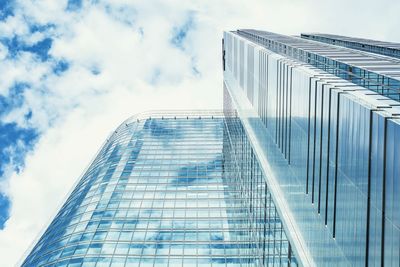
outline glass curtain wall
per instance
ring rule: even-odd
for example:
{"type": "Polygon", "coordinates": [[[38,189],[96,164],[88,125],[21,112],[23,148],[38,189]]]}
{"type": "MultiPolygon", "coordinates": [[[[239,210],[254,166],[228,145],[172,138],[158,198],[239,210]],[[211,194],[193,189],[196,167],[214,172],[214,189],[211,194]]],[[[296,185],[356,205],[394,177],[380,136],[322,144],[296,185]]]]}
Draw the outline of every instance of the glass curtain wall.
{"type": "Polygon", "coordinates": [[[127,120],[111,135],[47,229],[21,266],[255,266],[286,266],[289,261],[295,263],[294,257],[289,255],[291,251],[280,221],[255,159],[251,154],[243,132],[237,133],[235,129],[240,129],[240,122],[226,123],[222,112],[152,113],[127,120]],[[242,152],[235,149],[244,145],[246,149],[242,152]]]}
{"type": "MultiPolygon", "coordinates": [[[[242,199],[243,203],[238,206],[246,209],[246,228],[247,234],[243,237],[250,238],[252,245],[249,249],[250,255],[257,256],[256,260],[257,266],[298,266],[298,263],[288,240],[280,218],[273,200],[263,172],[260,166],[260,164],[245,130],[240,120],[237,116],[234,105],[228,91],[224,87],[224,104],[225,122],[226,126],[224,130],[224,176],[235,181],[235,183],[230,183],[235,186],[236,190],[228,192],[236,192],[234,199],[242,199]]],[[[249,252],[243,252],[244,255],[249,252]]]]}
{"type": "MultiPolygon", "coordinates": [[[[399,204],[400,178],[400,152],[398,148],[400,144],[399,132],[400,128],[398,102],[375,94],[366,89],[305,64],[274,53],[232,32],[225,32],[224,38],[226,63],[224,75],[225,84],[246,131],[252,131],[251,139],[257,155],[264,158],[267,166],[260,165],[266,172],[267,185],[273,184],[275,177],[288,206],[275,202],[279,214],[286,212],[293,216],[293,221],[281,218],[284,226],[294,222],[298,232],[287,232],[289,241],[298,239],[310,262],[318,266],[363,266],[367,265],[399,266],[400,216],[399,204]]],[[[281,197],[276,190],[270,190],[274,199],[281,197]]]]}

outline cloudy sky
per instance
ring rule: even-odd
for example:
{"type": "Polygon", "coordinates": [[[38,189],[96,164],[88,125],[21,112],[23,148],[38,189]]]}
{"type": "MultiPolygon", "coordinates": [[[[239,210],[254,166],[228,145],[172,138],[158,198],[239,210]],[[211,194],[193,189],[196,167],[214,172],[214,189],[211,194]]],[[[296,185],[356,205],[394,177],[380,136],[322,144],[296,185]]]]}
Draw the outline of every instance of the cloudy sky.
{"type": "Polygon", "coordinates": [[[400,42],[399,19],[400,2],[396,0],[371,1],[367,0],[334,0],[330,1],[304,0],[261,0],[257,1],[215,0],[194,1],[190,0],[20,0],[0,0],[0,242],[1,266],[11,266],[18,262],[52,217],[73,185],[107,136],[123,120],[138,112],[155,109],[181,109],[220,108],[222,103],[221,40],[223,30],[242,28],[258,28],[288,34],[317,31],[372,38],[400,42]]]}

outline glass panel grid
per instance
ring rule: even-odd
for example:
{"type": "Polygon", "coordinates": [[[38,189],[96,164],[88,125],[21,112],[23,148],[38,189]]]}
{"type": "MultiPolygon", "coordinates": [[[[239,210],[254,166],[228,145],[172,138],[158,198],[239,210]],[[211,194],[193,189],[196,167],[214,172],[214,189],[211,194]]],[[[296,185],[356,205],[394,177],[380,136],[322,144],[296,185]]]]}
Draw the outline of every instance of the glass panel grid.
{"type": "MultiPolygon", "coordinates": [[[[270,197],[266,197],[261,175],[255,173],[244,177],[232,171],[239,163],[228,161],[229,165],[224,165],[224,153],[229,153],[226,138],[228,129],[222,116],[214,115],[202,117],[164,116],[130,121],[117,129],[105,144],[62,208],[22,265],[27,266],[259,266],[268,259],[277,263],[287,254],[288,244],[270,197]],[[267,230],[262,214],[271,214],[267,230]],[[276,239],[283,244],[284,248],[272,246],[276,239]],[[257,181],[260,186],[254,184],[248,187],[251,180],[257,181]],[[257,190],[258,196],[248,190],[257,190]]],[[[246,170],[251,167],[255,168],[255,159],[246,156],[246,170]]]]}

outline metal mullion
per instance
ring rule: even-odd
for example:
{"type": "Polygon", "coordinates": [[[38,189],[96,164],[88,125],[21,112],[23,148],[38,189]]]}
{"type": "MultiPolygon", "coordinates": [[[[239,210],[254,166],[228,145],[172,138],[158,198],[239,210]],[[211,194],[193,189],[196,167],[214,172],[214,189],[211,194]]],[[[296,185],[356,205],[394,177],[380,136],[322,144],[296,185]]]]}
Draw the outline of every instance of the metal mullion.
{"type": "Polygon", "coordinates": [[[336,112],[336,130],[335,151],[335,160],[334,181],[334,197],[333,218],[333,238],[337,237],[336,236],[336,217],[337,197],[337,185],[338,167],[339,143],[340,117],[339,118],[340,112],[340,104],[341,94],[339,91],[337,99],[336,112]]]}
{"type": "Polygon", "coordinates": [[[320,141],[319,169],[319,174],[318,193],[318,214],[320,214],[321,200],[321,189],[322,175],[322,171],[323,145],[323,132],[324,126],[323,128],[324,116],[324,93],[325,85],[327,84],[322,84],[321,97],[321,102],[320,117],[321,115],[320,124],[320,138],[319,136],[320,141]]]}

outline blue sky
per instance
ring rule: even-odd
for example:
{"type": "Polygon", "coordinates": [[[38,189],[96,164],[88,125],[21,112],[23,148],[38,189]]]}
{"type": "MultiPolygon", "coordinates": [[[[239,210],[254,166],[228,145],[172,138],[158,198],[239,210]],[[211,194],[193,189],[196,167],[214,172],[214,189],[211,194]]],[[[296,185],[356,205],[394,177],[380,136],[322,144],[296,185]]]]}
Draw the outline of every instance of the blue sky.
{"type": "Polygon", "coordinates": [[[8,266],[15,264],[52,217],[74,183],[79,177],[111,130],[127,117],[142,111],[156,109],[175,109],[220,108],[222,101],[220,52],[222,31],[240,28],[258,28],[289,34],[297,34],[303,31],[327,32],[393,41],[400,41],[398,12],[400,5],[397,1],[384,0],[378,7],[371,1],[264,0],[241,1],[237,0],[204,1],[152,0],[86,0],[0,0],[0,243],[3,265],[8,266]],[[364,27],[349,27],[348,21],[356,21],[364,27]],[[364,8],[363,12],[355,12],[360,6],[364,8]]]}
{"type": "MultiPolygon", "coordinates": [[[[13,121],[9,122],[0,121],[0,179],[7,179],[7,170],[19,173],[24,166],[24,162],[25,154],[31,150],[38,138],[39,134],[38,129],[31,127],[22,126],[13,121]]],[[[46,37],[32,44],[27,44],[19,35],[14,35],[7,37],[0,36],[0,42],[7,51],[6,58],[12,61],[16,59],[20,53],[26,52],[32,54],[42,62],[49,61],[49,50],[52,44],[52,37],[46,37]]],[[[0,96],[0,117],[5,116],[13,110],[21,107],[24,102],[24,92],[31,89],[29,83],[15,79],[8,89],[8,93],[0,96]]],[[[0,229],[4,229],[4,224],[9,217],[10,205],[10,200],[6,193],[0,192],[0,229]]],[[[15,3],[14,1],[2,1],[0,5],[1,10],[0,17],[1,21],[6,21],[8,17],[13,16],[15,3]]],[[[47,25],[33,24],[29,26],[29,34],[33,34],[36,32],[44,32],[48,27],[47,25]]],[[[23,116],[25,120],[29,121],[32,116],[32,110],[28,110],[23,116]]],[[[54,73],[66,68],[57,64],[54,73]]]]}

